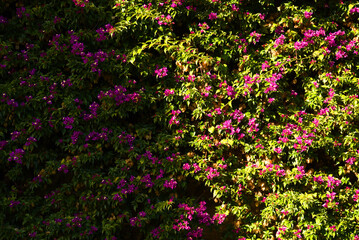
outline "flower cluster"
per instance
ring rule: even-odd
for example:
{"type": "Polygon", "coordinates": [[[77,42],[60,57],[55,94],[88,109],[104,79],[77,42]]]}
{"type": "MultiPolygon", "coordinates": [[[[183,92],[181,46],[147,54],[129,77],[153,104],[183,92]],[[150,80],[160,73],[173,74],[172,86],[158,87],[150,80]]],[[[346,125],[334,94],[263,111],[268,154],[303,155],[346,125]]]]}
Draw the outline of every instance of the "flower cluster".
{"type": "Polygon", "coordinates": [[[156,76],[160,78],[162,78],[166,76],[167,76],[168,71],[167,67],[163,67],[159,69],[158,66],[155,71],[156,76]]]}

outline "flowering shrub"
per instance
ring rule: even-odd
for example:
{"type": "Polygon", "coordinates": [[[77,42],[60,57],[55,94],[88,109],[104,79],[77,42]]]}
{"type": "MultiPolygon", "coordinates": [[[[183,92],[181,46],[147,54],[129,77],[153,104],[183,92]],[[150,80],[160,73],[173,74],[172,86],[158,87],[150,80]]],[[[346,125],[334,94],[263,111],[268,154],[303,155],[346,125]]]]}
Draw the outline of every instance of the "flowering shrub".
{"type": "Polygon", "coordinates": [[[359,239],[359,196],[358,173],[359,169],[358,98],[359,4],[346,1],[283,1],[155,0],[117,1],[76,0],[50,1],[2,2],[0,10],[0,117],[0,177],[0,235],[10,239],[257,239],[359,239]]]}

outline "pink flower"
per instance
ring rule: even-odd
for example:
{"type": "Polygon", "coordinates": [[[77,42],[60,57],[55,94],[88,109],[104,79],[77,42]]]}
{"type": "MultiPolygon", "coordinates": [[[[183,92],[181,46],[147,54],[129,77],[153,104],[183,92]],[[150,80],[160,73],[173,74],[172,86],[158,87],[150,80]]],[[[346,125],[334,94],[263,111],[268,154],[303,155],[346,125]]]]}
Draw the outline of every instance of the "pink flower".
{"type": "Polygon", "coordinates": [[[79,7],[85,7],[89,2],[89,0],[73,0],[74,4],[79,7]]]}
{"type": "Polygon", "coordinates": [[[330,227],[329,227],[332,231],[336,231],[337,230],[335,225],[334,225],[330,227]]]}
{"type": "Polygon", "coordinates": [[[355,162],[356,158],[355,160],[355,157],[351,157],[345,162],[351,165],[355,162]]]}
{"type": "Polygon", "coordinates": [[[187,163],[186,163],[184,164],[183,165],[183,170],[189,170],[191,167],[191,165],[187,163]]]}
{"type": "Polygon", "coordinates": [[[262,65],[262,71],[264,71],[269,67],[271,66],[269,64],[268,66],[268,61],[265,61],[262,65]]]}
{"type": "Polygon", "coordinates": [[[318,127],[319,121],[319,120],[315,118],[312,122],[314,123],[316,127],[318,127]]]}
{"type": "MultiPolygon", "coordinates": [[[[355,7],[350,10],[350,14],[353,14],[357,12],[358,14],[359,12],[359,8],[357,7],[355,7]]],[[[358,237],[358,239],[359,239],[359,238],[358,237]]]]}
{"type": "Polygon", "coordinates": [[[209,15],[209,19],[212,20],[217,19],[217,13],[211,12],[209,15]]]}
{"type": "Polygon", "coordinates": [[[297,50],[299,50],[306,47],[308,44],[308,42],[304,41],[298,41],[294,43],[294,48],[297,50]]]}
{"type": "Polygon", "coordinates": [[[166,188],[170,188],[172,189],[176,188],[177,184],[177,182],[173,179],[169,180],[171,181],[166,180],[164,184],[165,189],[166,188]]]}
{"type": "Polygon", "coordinates": [[[311,12],[309,12],[305,11],[304,13],[304,17],[308,19],[311,18],[311,17],[313,13],[311,12]]]}
{"type": "Polygon", "coordinates": [[[165,67],[159,69],[157,68],[156,67],[155,73],[159,78],[163,78],[163,77],[167,76],[168,69],[165,67]]]}
{"type": "Polygon", "coordinates": [[[196,77],[195,75],[190,75],[189,74],[188,79],[190,82],[194,82],[194,81],[196,77]]]}
{"type": "Polygon", "coordinates": [[[164,91],[164,95],[166,96],[173,95],[175,93],[174,90],[167,89],[164,91]]]}
{"type": "Polygon", "coordinates": [[[282,149],[279,147],[277,148],[276,148],[273,150],[279,154],[282,152],[282,149]]]}
{"type": "Polygon", "coordinates": [[[286,216],[289,212],[285,210],[283,210],[280,212],[286,216]]]}
{"type": "Polygon", "coordinates": [[[225,214],[217,214],[219,213],[215,214],[213,217],[213,220],[217,220],[218,222],[218,224],[222,224],[225,219],[227,215],[225,214]]]}

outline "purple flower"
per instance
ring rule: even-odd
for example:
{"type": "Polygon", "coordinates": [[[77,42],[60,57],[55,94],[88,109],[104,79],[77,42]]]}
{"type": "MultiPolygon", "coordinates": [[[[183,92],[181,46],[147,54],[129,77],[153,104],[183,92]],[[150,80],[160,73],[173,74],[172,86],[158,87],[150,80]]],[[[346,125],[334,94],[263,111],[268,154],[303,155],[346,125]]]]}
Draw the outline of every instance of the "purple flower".
{"type": "Polygon", "coordinates": [[[156,228],[151,231],[152,236],[155,238],[159,238],[160,236],[160,232],[164,231],[159,227],[156,228]]]}
{"type": "Polygon", "coordinates": [[[3,141],[5,140],[1,141],[0,142],[0,150],[1,150],[7,145],[8,141],[3,141]]]}
{"type": "Polygon", "coordinates": [[[8,22],[6,17],[0,16],[0,24],[6,24],[8,22]]]}
{"type": "Polygon", "coordinates": [[[68,169],[67,165],[62,164],[58,169],[59,172],[63,171],[65,174],[68,173],[68,169]]]}
{"type": "Polygon", "coordinates": [[[37,139],[33,137],[29,137],[28,139],[27,137],[27,143],[26,141],[25,146],[30,146],[32,143],[37,141],[37,139]]]}
{"type": "Polygon", "coordinates": [[[97,111],[100,106],[98,103],[94,102],[89,106],[90,111],[93,116],[97,116],[97,111]]]}
{"type": "MultiPolygon", "coordinates": [[[[16,14],[18,18],[22,18],[24,13],[26,12],[26,8],[24,7],[19,7],[21,8],[16,8],[16,14]]],[[[28,14],[24,14],[28,17],[30,15],[28,14]]]]}
{"type": "Polygon", "coordinates": [[[148,174],[142,177],[144,178],[141,179],[141,183],[142,182],[146,184],[146,187],[152,188],[154,185],[154,183],[152,182],[150,174],[148,174]]]}
{"type": "Polygon", "coordinates": [[[12,201],[11,199],[9,206],[11,208],[15,206],[20,204],[20,202],[18,201],[12,201]]]}
{"type": "Polygon", "coordinates": [[[141,226],[140,222],[141,220],[139,218],[135,217],[131,218],[130,219],[130,224],[132,227],[137,226],[141,226]],[[139,222],[138,224],[136,223],[139,222]]]}
{"type": "Polygon", "coordinates": [[[177,182],[173,179],[169,180],[171,181],[166,180],[164,184],[165,189],[166,188],[170,188],[172,189],[176,188],[177,182]]]}
{"type": "Polygon", "coordinates": [[[82,135],[83,135],[83,133],[79,131],[74,131],[74,132],[71,137],[72,143],[73,145],[76,144],[77,141],[79,136],[82,135]]]}
{"type": "Polygon", "coordinates": [[[63,117],[63,124],[64,124],[66,129],[71,129],[73,128],[72,124],[74,123],[74,117],[63,117]]]}
{"type": "Polygon", "coordinates": [[[22,163],[23,154],[26,152],[22,149],[14,149],[16,150],[10,153],[10,158],[9,156],[8,161],[14,161],[19,164],[23,164],[22,163]]]}
{"type": "Polygon", "coordinates": [[[11,136],[11,140],[13,141],[17,139],[21,134],[21,132],[17,131],[15,131],[10,134],[11,136]]]}
{"type": "Polygon", "coordinates": [[[40,119],[36,119],[34,120],[36,121],[32,122],[32,126],[34,126],[35,130],[39,130],[43,127],[41,127],[42,123],[41,123],[40,119]]]}

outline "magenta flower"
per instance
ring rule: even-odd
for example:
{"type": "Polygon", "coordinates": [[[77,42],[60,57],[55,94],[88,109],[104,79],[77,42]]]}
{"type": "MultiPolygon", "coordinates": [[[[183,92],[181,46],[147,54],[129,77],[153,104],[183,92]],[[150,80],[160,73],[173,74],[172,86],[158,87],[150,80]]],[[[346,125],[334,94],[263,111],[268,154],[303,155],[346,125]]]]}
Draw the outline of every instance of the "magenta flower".
{"type": "Polygon", "coordinates": [[[0,16],[0,24],[4,24],[8,22],[7,18],[3,16],[0,16]]]}
{"type": "Polygon", "coordinates": [[[71,129],[73,128],[72,124],[74,123],[74,117],[63,117],[63,124],[64,124],[66,129],[71,129]]]}
{"type": "Polygon", "coordinates": [[[342,50],[338,50],[335,55],[336,55],[336,60],[338,60],[342,58],[347,58],[348,54],[347,56],[347,53],[342,50]]]}
{"type": "Polygon", "coordinates": [[[308,42],[304,41],[298,41],[294,43],[294,48],[297,50],[299,50],[306,47],[308,44],[308,42]]]}
{"type": "Polygon", "coordinates": [[[276,99],[274,98],[269,98],[268,101],[270,103],[271,103],[276,99]]]}
{"type": "Polygon", "coordinates": [[[354,157],[350,157],[347,161],[346,159],[346,163],[347,163],[351,165],[355,162],[356,158],[354,157]]]}
{"type": "Polygon", "coordinates": [[[10,158],[9,156],[8,161],[13,161],[19,164],[22,164],[22,159],[25,152],[23,149],[14,149],[16,150],[10,153],[10,158]]]}
{"type": "Polygon", "coordinates": [[[356,203],[358,201],[359,197],[359,190],[356,190],[354,196],[353,194],[353,199],[356,203]]]}
{"type": "Polygon", "coordinates": [[[227,215],[225,214],[220,214],[218,213],[213,216],[213,220],[217,220],[218,224],[222,224],[224,221],[227,215]]]}
{"type": "Polygon", "coordinates": [[[318,127],[319,121],[319,120],[315,118],[312,122],[314,123],[316,127],[318,127]]]}
{"type": "Polygon", "coordinates": [[[210,180],[214,178],[215,177],[219,176],[220,174],[217,169],[210,167],[208,167],[205,171],[209,172],[207,175],[207,179],[211,179],[210,180]]]}
{"type": "Polygon", "coordinates": [[[79,7],[83,7],[82,8],[86,6],[89,2],[89,0],[73,0],[74,4],[79,7]]]}
{"type": "Polygon", "coordinates": [[[217,19],[217,13],[211,12],[209,15],[209,19],[212,20],[217,19]]]}
{"type": "Polygon", "coordinates": [[[21,8],[16,8],[16,14],[18,18],[22,18],[24,13],[26,16],[27,17],[31,16],[27,13],[24,12],[26,12],[26,8],[24,7],[19,7],[21,8]]]}
{"type": "Polygon", "coordinates": [[[37,139],[33,137],[29,137],[28,139],[27,137],[27,143],[26,141],[25,146],[30,146],[32,143],[37,141],[37,139]]]}
{"type": "Polygon", "coordinates": [[[175,93],[174,90],[167,89],[164,91],[164,95],[166,96],[173,95],[175,93]]]}
{"type": "Polygon", "coordinates": [[[177,182],[173,179],[169,180],[171,181],[166,180],[164,184],[165,189],[166,188],[170,188],[172,189],[176,188],[177,184],[177,182]]]}
{"type": "Polygon", "coordinates": [[[311,17],[313,13],[311,12],[309,12],[305,11],[304,13],[304,17],[308,19],[311,18],[311,17]]]}
{"type": "Polygon", "coordinates": [[[68,173],[68,169],[67,165],[62,164],[58,169],[59,172],[63,171],[65,174],[68,173]]]}
{"type": "Polygon", "coordinates": [[[32,126],[34,126],[35,130],[39,130],[43,127],[40,125],[42,125],[41,121],[39,121],[41,120],[36,118],[34,122],[32,122],[32,126]]]}
{"type": "Polygon", "coordinates": [[[232,11],[239,11],[239,8],[234,4],[230,5],[232,6],[232,11]]]}
{"type": "Polygon", "coordinates": [[[284,39],[286,38],[282,33],[275,41],[274,48],[278,47],[279,45],[283,45],[284,43],[284,39]]]}
{"type": "Polygon", "coordinates": [[[194,82],[194,81],[196,78],[196,76],[194,75],[190,75],[189,74],[188,79],[190,82],[194,82]]]}
{"type": "Polygon", "coordinates": [[[226,90],[227,90],[227,95],[232,98],[235,98],[236,93],[237,93],[232,86],[228,86],[226,90]]]}
{"type": "Polygon", "coordinates": [[[157,68],[156,67],[155,73],[159,78],[163,78],[163,77],[167,76],[168,69],[165,67],[159,69],[157,68]]]}
{"type": "MultiPolygon", "coordinates": [[[[359,13],[359,7],[354,7],[350,10],[350,14],[359,13]]],[[[359,238],[358,237],[358,239],[359,239],[359,238]]]]}
{"type": "Polygon", "coordinates": [[[164,231],[159,227],[156,228],[151,231],[152,236],[155,238],[160,238],[160,232],[164,231]]]}
{"type": "Polygon", "coordinates": [[[106,40],[107,38],[105,35],[105,30],[102,28],[97,29],[96,31],[98,34],[99,35],[96,39],[97,42],[98,40],[98,42],[106,40]]]}
{"type": "Polygon", "coordinates": [[[339,186],[341,184],[341,180],[335,180],[333,177],[329,176],[328,175],[327,183],[327,187],[333,189],[336,187],[334,186],[339,186]]]}
{"type": "Polygon", "coordinates": [[[282,152],[282,149],[279,147],[277,148],[276,148],[273,150],[279,154],[282,152]]]}
{"type": "Polygon", "coordinates": [[[268,66],[268,61],[266,61],[262,64],[261,68],[262,66],[262,71],[264,71],[269,67],[271,66],[269,64],[268,66]]]}
{"type": "Polygon", "coordinates": [[[18,201],[14,201],[10,200],[9,208],[10,207],[11,208],[15,206],[20,204],[20,202],[18,201]]]}
{"type": "Polygon", "coordinates": [[[186,163],[184,164],[183,165],[183,170],[189,170],[191,167],[191,165],[187,163],[186,163]]]}

